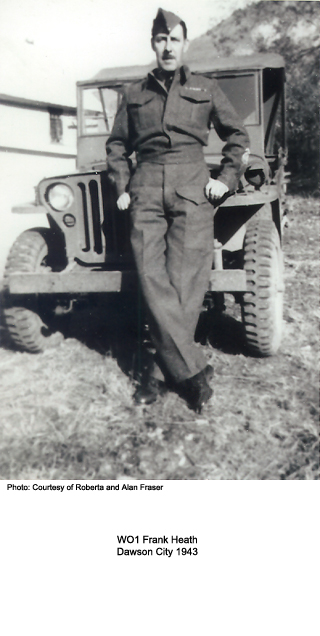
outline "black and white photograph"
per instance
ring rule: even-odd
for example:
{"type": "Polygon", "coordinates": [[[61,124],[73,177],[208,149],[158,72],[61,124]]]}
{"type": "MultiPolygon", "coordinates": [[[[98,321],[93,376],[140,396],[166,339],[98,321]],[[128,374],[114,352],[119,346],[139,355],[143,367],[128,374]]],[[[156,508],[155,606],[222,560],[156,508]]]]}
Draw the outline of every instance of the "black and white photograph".
{"type": "Polygon", "coordinates": [[[318,480],[318,257],[319,213],[318,106],[319,2],[227,1],[174,2],[164,10],[154,2],[138,2],[3,0],[1,7],[1,85],[0,106],[2,323],[1,328],[1,479],[318,480]]]}
{"type": "Polygon", "coordinates": [[[174,0],[161,4],[152,0],[0,0],[0,302],[0,482],[2,566],[0,632],[5,636],[164,636],[299,636],[316,630],[319,506],[316,488],[319,477],[319,105],[320,1],[174,0]]]}

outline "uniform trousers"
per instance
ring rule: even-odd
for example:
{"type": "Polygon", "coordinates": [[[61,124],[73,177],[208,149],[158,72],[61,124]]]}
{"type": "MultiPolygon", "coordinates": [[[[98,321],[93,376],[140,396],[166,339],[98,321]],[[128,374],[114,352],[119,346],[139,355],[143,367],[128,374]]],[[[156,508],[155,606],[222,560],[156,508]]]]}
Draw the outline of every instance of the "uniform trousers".
{"type": "Polygon", "coordinates": [[[141,286],[148,312],[150,336],[156,350],[154,366],[150,373],[159,380],[168,379],[179,382],[198,374],[206,365],[206,360],[200,346],[194,342],[194,336],[205,293],[208,289],[213,253],[213,207],[205,197],[205,187],[210,176],[205,162],[191,163],[151,163],[144,161],[138,165],[130,185],[131,207],[131,241],[141,286]]]}

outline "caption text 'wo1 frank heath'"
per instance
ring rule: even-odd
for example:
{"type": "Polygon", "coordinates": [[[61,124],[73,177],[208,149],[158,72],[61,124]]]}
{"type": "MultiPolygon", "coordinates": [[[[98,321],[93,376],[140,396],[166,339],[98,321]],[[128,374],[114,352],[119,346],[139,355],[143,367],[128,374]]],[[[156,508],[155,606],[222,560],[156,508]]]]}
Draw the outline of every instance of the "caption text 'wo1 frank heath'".
{"type": "Polygon", "coordinates": [[[179,556],[194,556],[198,555],[198,548],[193,545],[198,543],[197,537],[193,535],[185,537],[181,537],[177,535],[155,537],[147,535],[138,536],[126,535],[117,535],[118,544],[117,551],[117,556],[165,556],[170,558],[174,555],[179,556]]]}

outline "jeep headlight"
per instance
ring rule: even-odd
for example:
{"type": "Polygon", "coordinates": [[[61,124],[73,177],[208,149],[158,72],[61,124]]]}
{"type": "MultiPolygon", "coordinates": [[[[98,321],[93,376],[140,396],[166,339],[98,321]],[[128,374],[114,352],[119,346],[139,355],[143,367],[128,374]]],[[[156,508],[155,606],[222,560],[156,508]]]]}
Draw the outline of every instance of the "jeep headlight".
{"type": "Polygon", "coordinates": [[[64,211],[70,208],[73,203],[74,199],[74,195],[72,189],[68,185],[61,183],[56,183],[49,187],[46,193],[46,198],[49,203],[54,210],[60,211],[64,211]]]}

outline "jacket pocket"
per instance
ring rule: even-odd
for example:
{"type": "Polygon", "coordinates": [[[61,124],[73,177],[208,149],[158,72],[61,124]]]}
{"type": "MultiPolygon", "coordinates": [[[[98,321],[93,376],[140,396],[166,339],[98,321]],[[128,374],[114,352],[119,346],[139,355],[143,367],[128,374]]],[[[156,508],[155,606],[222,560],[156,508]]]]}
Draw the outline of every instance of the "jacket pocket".
{"type": "Polygon", "coordinates": [[[181,118],[185,121],[191,122],[198,127],[205,128],[208,124],[211,101],[211,97],[209,93],[202,89],[181,87],[179,92],[180,98],[180,112],[181,118]]]}
{"type": "Polygon", "coordinates": [[[156,106],[155,93],[143,93],[132,96],[127,106],[129,118],[132,120],[134,127],[137,131],[153,126],[155,120],[157,108],[156,106]]]}

